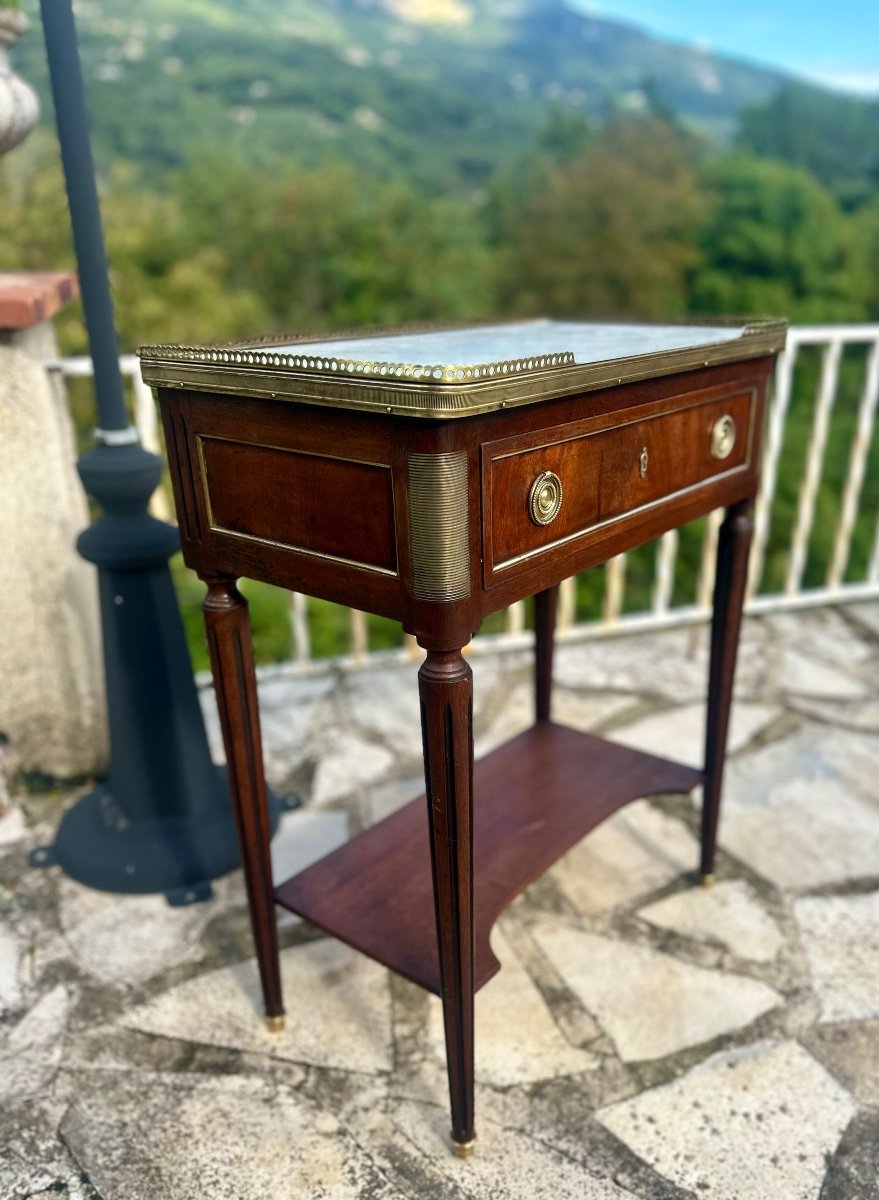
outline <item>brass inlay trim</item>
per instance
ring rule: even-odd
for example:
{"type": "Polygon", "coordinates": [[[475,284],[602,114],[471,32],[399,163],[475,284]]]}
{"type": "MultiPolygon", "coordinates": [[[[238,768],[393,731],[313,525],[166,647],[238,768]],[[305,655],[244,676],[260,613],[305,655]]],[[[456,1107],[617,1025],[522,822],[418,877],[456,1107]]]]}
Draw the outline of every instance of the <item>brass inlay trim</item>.
{"type": "Polygon", "coordinates": [[[446,452],[434,454],[409,454],[408,460],[410,534],[414,596],[417,600],[448,602],[463,599],[470,595],[469,511],[468,496],[468,465],[466,452],[446,452]]]}
{"type": "Polygon", "coordinates": [[[248,448],[266,449],[280,452],[324,459],[344,463],[374,467],[390,471],[391,467],[389,463],[330,454],[298,446],[286,446],[249,440],[244,440],[240,437],[231,437],[211,432],[195,435],[200,445],[203,440],[224,442],[248,448]]]}
{"type": "MultiPolygon", "coordinates": [[[[143,380],[151,385],[296,402],[433,419],[462,417],[729,362],[738,362],[775,353],[784,347],[787,324],[780,320],[742,321],[743,332],[737,339],[700,346],[650,352],[607,361],[577,364],[571,352],[527,356],[501,362],[465,364],[427,364],[385,363],[348,358],[279,352],[271,346],[316,340],[315,335],[268,339],[231,346],[199,347],[176,345],[147,346],[139,350],[143,380]]],[[[716,321],[705,325],[724,325],[730,322],[716,321]]]]}
{"type": "Polygon", "coordinates": [[[473,1156],[475,1149],[476,1141],[475,1137],[466,1141],[459,1141],[452,1137],[451,1140],[451,1146],[453,1154],[460,1159],[467,1160],[473,1156]]]}
{"type": "Polygon", "coordinates": [[[393,578],[399,578],[399,571],[339,556],[290,543],[282,542],[261,536],[228,529],[220,525],[211,524],[210,528],[212,532],[281,549],[287,551],[336,563],[393,578]]]}
{"type": "Polygon", "coordinates": [[[575,365],[574,353],[567,351],[538,355],[524,355],[520,358],[474,364],[418,364],[364,360],[355,358],[277,353],[252,347],[230,348],[203,348],[179,345],[160,345],[140,348],[140,355],[143,362],[154,362],[162,359],[216,366],[280,368],[332,376],[363,378],[390,382],[401,380],[426,383],[432,387],[454,385],[472,381],[526,375],[555,368],[575,365]]]}
{"type": "Polygon", "coordinates": [[[550,471],[545,471],[535,479],[530,489],[528,503],[529,513],[533,522],[540,526],[546,526],[553,522],[558,515],[561,508],[563,497],[563,489],[561,481],[558,475],[550,471]]]}
{"type": "Polygon", "coordinates": [[[752,409],[756,393],[755,387],[746,384],[723,392],[719,395],[705,395],[687,398],[685,402],[673,408],[664,408],[659,412],[648,411],[640,416],[633,416],[626,420],[615,421],[586,432],[571,434],[554,440],[519,446],[518,448],[500,454],[492,455],[491,462],[519,456],[524,454],[610,433],[632,426],[657,420],[696,408],[712,405],[741,398],[748,398],[751,402],[748,409],[752,409]]]}

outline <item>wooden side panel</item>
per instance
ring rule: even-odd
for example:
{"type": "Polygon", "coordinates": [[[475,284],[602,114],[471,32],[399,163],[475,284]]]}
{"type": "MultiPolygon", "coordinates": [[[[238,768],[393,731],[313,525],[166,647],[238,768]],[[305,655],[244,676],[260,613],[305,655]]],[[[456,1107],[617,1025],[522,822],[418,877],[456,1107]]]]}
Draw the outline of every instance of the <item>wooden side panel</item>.
{"type": "Polygon", "coordinates": [[[268,401],[163,389],[159,391],[184,557],[188,565],[202,575],[221,574],[265,581],[313,596],[398,619],[403,615],[396,487],[395,430],[389,418],[268,401]]]}
{"type": "Polygon", "coordinates": [[[265,540],[280,546],[396,573],[397,568],[391,471],[389,467],[348,461],[284,448],[202,436],[198,440],[202,460],[210,530],[265,540]]]}

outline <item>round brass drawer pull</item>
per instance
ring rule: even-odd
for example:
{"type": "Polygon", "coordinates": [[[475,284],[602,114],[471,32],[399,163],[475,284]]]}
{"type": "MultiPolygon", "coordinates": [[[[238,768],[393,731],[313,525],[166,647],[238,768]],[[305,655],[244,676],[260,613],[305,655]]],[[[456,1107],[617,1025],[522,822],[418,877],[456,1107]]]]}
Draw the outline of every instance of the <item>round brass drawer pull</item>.
{"type": "Polygon", "coordinates": [[[528,503],[529,511],[532,520],[539,525],[549,525],[557,516],[561,507],[563,496],[563,490],[560,478],[554,472],[546,471],[537,477],[531,486],[528,503]]]}
{"type": "Polygon", "coordinates": [[[736,439],[736,427],[734,419],[728,415],[724,415],[717,420],[712,427],[710,445],[710,452],[713,458],[720,460],[727,458],[731,453],[734,447],[736,439]]]}

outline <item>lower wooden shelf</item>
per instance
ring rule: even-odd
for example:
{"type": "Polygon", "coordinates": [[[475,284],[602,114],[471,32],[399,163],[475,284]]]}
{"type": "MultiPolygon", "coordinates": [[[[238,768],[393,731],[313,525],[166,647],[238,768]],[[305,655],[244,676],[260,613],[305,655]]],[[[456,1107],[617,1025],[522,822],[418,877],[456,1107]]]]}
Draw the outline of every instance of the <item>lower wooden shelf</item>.
{"type": "MultiPolygon", "coordinates": [[[[512,899],[600,822],[633,799],[664,793],[686,792],[702,781],[703,772],[549,722],[539,723],[474,764],[475,987],[481,987],[501,968],[488,942],[496,918],[512,899]]],[[[425,800],[423,795],[275,889],[275,901],[435,994],[440,994],[440,982],[425,800]]]]}

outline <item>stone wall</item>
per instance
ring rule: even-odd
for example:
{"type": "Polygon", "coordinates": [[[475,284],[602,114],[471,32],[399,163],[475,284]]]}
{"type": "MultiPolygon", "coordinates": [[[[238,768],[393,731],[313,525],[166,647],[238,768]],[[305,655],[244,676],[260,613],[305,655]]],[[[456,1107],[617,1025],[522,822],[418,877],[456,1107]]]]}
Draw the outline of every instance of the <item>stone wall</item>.
{"type": "Polygon", "coordinates": [[[94,775],[104,767],[107,753],[105,708],[95,572],[75,553],[75,537],[90,522],[85,496],[76,473],[74,438],[62,382],[42,365],[58,353],[50,321],[43,319],[76,291],[70,276],[32,277],[0,276],[0,542],[4,574],[0,612],[0,735],[8,741],[12,762],[21,769],[61,778],[94,775]]]}

